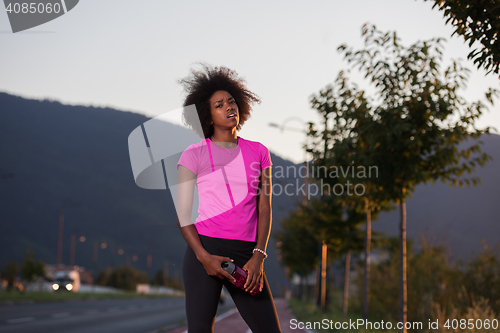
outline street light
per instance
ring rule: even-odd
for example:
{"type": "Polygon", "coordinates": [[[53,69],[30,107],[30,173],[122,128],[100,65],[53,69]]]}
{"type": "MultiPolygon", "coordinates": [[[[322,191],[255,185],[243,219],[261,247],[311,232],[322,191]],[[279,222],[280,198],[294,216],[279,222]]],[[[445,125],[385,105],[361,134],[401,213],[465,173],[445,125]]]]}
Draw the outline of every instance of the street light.
{"type": "MultiPolygon", "coordinates": [[[[290,122],[291,121],[298,121],[302,123],[303,125],[307,125],[307,121],[306,123],[301,117],[296,116],[292,116],[283,120],[282,124],[281,125],[272,122],[268,124],[270,127],[274,127],[279,128],[282,133],[285,131],[283,130],[299,132],[306,134],[308,134],[306,130],[290,127],[285,127],[286,123],[290,122]]],[[[304,151],[303,154],[304,165],[307,171],[308,169],[306,151],[304,151]]],[[[307,189],[307,175],[304,179],[304,181],[306,189],[307,189]]],[[[306,201],[306,195],[303,195],[303,197],[302,201],[305,205],[306,201]]],[[[307,144],[307,136],[306,138],[306,146],[307,144]]]]}
{"type": "Polygon", "coordinates": [[[59,219],[58,236],[58,240],[57,261],[57,267],[60,268],[62,261],[63,239],[64,217],[64,208],[75,208],[80,206],[80,203],[71,201],[72,200],[63,200],[61,204],[60,211],[59,219]]]}
{"type": "MultiPolygon", "coordinates": [[[[70,266],[74,266],[75,265],[76,247],[76,235],[74,234],[71,235],[70,258],[70,266]]],[[[81,243],[85,242],[86,238],[86,237],[82,235],[78,239],[80,243],[81,243]]]]}
{"type": "Polygon", "coordinates": [[[306,124],[306,122],[301,118],[297,116],[291,116],[293,117],[289,117],[284,120],[281,125],[274,123],[269,123],[270,128],[271,127],[275,127],[279,128],[282,133],[285,129],[287,130],[305,133],[307,132],[301,129],[290,127],[285,127],[285,124],[290,121],[295,120],[301,122],[302,124],[306,124]]]}

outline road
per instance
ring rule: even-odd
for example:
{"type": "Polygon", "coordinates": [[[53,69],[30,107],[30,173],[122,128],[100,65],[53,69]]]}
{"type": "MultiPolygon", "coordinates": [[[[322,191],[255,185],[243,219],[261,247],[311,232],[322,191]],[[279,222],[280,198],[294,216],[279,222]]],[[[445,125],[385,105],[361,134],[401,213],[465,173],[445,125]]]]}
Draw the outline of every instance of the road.
{"type": "Polygon", "coordinates": [[[174,297],[170,298],[141,298],[97,300],[28,304],[0,305],[0,332],[31,333],[138,333],[146,333],[158,330],[160,327],[168,330],[185,325],[185,317],[184,298],[174,297]]]}

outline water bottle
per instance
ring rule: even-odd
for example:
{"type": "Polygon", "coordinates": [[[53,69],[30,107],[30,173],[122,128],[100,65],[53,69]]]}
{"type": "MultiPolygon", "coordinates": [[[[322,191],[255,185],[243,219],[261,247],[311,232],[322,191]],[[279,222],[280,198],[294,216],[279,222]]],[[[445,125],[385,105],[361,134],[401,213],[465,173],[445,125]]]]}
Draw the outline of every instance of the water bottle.
{"type": "MultiPolygon", "coordinates": [[[[220,265],[223,269],[223,270],[230,274],[235,280],[234,282],[230,280],[230,282],[234,284],[236,286],[244,290],[244,286],[246,282],[247,278],[247,273],[241,268],[237,265],[231,262],[225,262],[220,265]]],[[[256,295],[260,290],[260,283],[257,283],[257,287],[258,288],[253,291],[247,291],[252,295],[256,295]]]]}

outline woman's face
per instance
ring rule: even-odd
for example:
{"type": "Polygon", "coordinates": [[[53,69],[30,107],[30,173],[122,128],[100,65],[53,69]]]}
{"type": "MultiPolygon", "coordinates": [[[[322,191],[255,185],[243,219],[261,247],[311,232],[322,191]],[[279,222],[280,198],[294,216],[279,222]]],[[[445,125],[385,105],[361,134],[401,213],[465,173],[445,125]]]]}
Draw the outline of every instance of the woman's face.
{"type": "Polygon", "coordinates": [[[210,105],[211,115],[213,123],[214,129],[218,127],[226,129],[230,129],[236,127],[239,123],[239,110],[235,100],[227,91],[216,91],[211,97],[209,101],[210,105]]]}

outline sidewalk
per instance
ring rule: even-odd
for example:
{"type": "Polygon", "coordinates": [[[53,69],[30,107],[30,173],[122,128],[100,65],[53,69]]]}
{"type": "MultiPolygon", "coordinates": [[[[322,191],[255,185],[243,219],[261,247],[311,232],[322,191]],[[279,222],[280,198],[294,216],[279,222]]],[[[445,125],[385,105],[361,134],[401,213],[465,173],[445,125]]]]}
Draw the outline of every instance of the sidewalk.
{"type": "MultiPolygon", "coordinates": [[[[224,333],[228,332],[237,333],[251,333],[251,332],[235,307],[221,315],[216,317],[216,321],[214,325],[214,333],[224,333]]],[[[275,299],[275,304],[280,322],[282,333],[307,333],[307,331],[299,329],[290,329],[290,320],[294,317],[288,309],[286,301],[283,299],[275,299]]],[[[187,326],[182,327],[168,332],[169,333],[187,333],[187,326]]]]}

